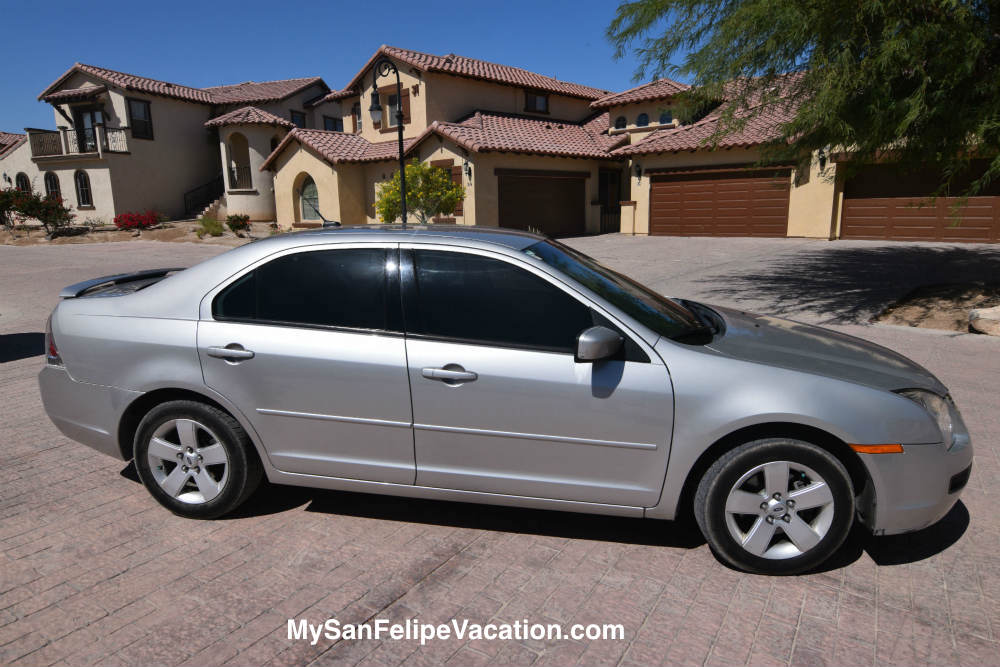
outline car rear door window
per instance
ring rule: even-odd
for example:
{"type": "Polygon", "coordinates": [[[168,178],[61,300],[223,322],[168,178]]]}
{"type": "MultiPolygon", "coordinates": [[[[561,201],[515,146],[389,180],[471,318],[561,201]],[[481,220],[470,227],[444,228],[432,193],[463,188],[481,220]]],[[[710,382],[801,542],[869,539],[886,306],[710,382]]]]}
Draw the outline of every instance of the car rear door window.
{"type": "Polygon", "coordinates": [[[492,345],[573,353],[579,333],[594,324],[589,307],[539,276],[505,261],[462,252],[414,250],[414,284],[410,294],[416,307],[406,309],[407,332],[424,336],[492,345]]]}
{"type": "Polygon", "coordinates": [[[293,325],[382,330],[390,328],[388,310],[391,277],[386,269],[388,251],[384,248],[355,248],[299,252],[277,258],[243,276],[219,293],[213,303],[213,316],[217,319],[293,325]]]}

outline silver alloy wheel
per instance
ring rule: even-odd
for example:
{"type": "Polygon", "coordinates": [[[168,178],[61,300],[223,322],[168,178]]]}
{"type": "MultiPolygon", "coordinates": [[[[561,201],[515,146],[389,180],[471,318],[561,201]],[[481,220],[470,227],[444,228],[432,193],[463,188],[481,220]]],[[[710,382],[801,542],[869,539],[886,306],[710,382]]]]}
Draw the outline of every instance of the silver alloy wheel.
{"type": "Polygon", "coordinates": [[[199,504],[209,502],[220,494],[228,479],[229,465],[228,454],[217,436],[204,425],[194,420],[181,418],[167,421],[158,427],[149,441],[147,456],[148,464],[155,481],[169,496],[186,503],[199,504]]]}
{"type": "Polygon", "coordinates": [[[756,466],[746,473],[734,484],[727,497],[725,511],[726,524],[731,536],[749,553],[768,559],[783,559],[798,556],[814,548],[828,532],[834,518],[834,497],[826,481],[812,469],[800,463],[787,461],[774,461],[756,466]]]}

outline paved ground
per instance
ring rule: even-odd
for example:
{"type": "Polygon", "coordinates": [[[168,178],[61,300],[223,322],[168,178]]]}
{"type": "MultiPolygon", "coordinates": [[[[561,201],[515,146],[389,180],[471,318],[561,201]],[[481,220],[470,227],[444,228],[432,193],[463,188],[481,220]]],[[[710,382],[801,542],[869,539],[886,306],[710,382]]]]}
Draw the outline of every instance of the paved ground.
{"type": "Polygon", "coordinates": [[[63,438],[44,417],[35,385],[41,332],[59,287],[87,277],[135,268],[191,264],[221,250],[205,246],[146,242],[41,248],[0,248],[0,430],[0,664],[452,664],[627,665],[694,664],[841,665],[1000,664],[1000,481],[998,477],[1000,338],[856,325],[917,283],[1000,276],[1000,247],[732,239],[641,239],[611,236],[572,241],[578,247],[668,293],[832,323],[839,329],[890,345],[926,365],[951,387],[968,420],[977,449],[976,467],[962,503],[939,526],[909,537],[874,539],[859,533],[824,571],[791,579],[738,574],[718,564],[696,534],[673,524],[281,488],[266,489],[237,518],[202,523],[177,519],[155,504],[126,467],[63,438]],[[429,621],[530,619],[542,622],[620,622],[626,626],[626,641],[502,642],[321,642],[316,646],[286,641],[286,619],[292,616],[358,622],[372,617],[429,621]]]}

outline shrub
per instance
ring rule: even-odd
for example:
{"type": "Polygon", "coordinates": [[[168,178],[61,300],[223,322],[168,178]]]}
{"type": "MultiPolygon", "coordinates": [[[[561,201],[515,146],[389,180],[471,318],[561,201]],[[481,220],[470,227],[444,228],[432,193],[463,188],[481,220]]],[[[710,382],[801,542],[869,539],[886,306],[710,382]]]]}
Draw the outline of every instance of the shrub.
{"type": "Polygon", "coordinates": [[[228,215],[226,224],[229,228],[229,229],[235,233],[249,231],[251,227],[249,220],[249,215],[243,214],[234,214],[232,215],[228,215]]]}
{"type": "Polygon", "coordinates": [[[202,238],[206,235],[217,237],[222,235],[224,231],[223,224],[214,218],[210,217],[203,217],[199,219],[199,229],[195,230],[199,238],[202,238]]]}
{"type": "Polygon", "coordinates": [[[54,195],[42,195],[33,191],[22,191],[14,189],[5,189],[0,192],[0,224],[7,228],[12,230],[15,220],[22,224],[29,219],[35,219],[39,221],[46,232],[50,236],[58,230],[69,225],[75,216],[64,206],[62,198],[54,195]]]}
{"type": "Polygon", "coordinates": [[[119,214],[114,218],[113,222],[116,227],[123,230],[128,229],[147,229],[160,223],[159,214],[151,209],[143,213],[134,213],[128,212],[119,214]]]}

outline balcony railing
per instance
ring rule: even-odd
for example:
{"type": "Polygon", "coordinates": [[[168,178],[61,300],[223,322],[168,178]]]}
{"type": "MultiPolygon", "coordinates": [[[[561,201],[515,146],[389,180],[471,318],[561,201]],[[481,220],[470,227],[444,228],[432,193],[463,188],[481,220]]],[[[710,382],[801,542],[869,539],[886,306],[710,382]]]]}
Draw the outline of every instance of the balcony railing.
{"type": "Polygon", "coordinates": [[[90,128],[69,129],[65,128],[55,131],[49,130],[27,129],[33,157],[45,157],[87,155],[109,153],[128,153],[127,128],[107,128],[101,125],[90,128]]]}
{"type": "Polygon", "coordinates": [[[230,168],[229,177],[229,190],[241,190],[252,189],[252,176],[250,166],[236,166],[230,168]]]}

